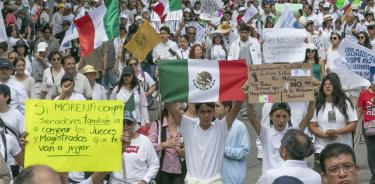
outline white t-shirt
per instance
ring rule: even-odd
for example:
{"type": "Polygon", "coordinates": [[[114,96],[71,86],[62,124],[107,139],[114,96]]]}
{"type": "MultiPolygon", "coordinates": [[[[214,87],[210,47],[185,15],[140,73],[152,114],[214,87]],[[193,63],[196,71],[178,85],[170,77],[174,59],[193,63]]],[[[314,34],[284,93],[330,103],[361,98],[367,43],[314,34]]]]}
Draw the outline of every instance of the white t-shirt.
{"type": "MultiPolygon", "coordinates": [[[[159,160],[155,150],[149,138],[145,136],[140,134],[137,138],[131,140],[130,146],[128,146],[123,154],[123,157],[125,161],[126,175],[126,182],[124,183],[131,184],[138,184],[142,179],[148,183],[149,183],[151,179],[155,177],[158,171],[159,167],[159,160]]],[[[124,184],[123,177],[123,171],[121,171],[112,173],[110,180],[111,184],[124,184]]]]}
{"type": "MultiPolygon", "coordinates": [[[[291,122],[294,128],[298,128],[300,123],[305,116],[306,116],[308,108],[308,102],[288,102],[289,105],[291,109],[291,122]]],[[[262,114],[261,123],[263,126],[270,126],[270,119],[269,114],[271,110],[273,103],[264,103],[262,110],[262,114]]]]}
{"type": "Polygon", "coordinates": [[[222,118],[222,120],[215,120],[212,124],[207,130],[203,130],[199,125],[199,118],[190,118],[184,115],[182,116],[180,131],[183,137],[185,144],[185,151],[187,168],[187,172],[188,176],[199,179],[205,180],[213,177],[219,174],[221,167],[224,155],[224,150],[226,139],[228,132],[226,117],[222,118]]]}
{"type": "MultiPolygon", "coordinates": [[[[6,161],[9,168],[10,168],[10,165],[14,164],[12,163],[10,158],[12,158],[14,157],[21,152],[21,149],[19,145],[17,140],[12,136],[8,134],[4,134],[6,139],[7,153],[7,159],[6,161]]],[[[4,159],[5,159],[5,149],[2,138],[0,136],[0,152],[4,159]]]]}
{"type": "MultiPolygon", "coordinates": [[[[79,93],[73,92],[69,99],[70,100],[86,100],[86,99],[83,95],[79,93]]],[[[58,100],[59,96],[58,96],[54,99],[57,100],[58,100]]]]}
{"type": "Polygon", "coordinates": [[[97,83],[95,83],[94,87],[92,89],[92,100],[107,100],[107,90],[104,88],[105,87],[97,83]]]}
{"type": "MultiPolygon", "coordinates": [[[[25,126],[24,117],[22,113],[18,110],[13,108],[10,108],[8,112],[0,112],[0,118],[4,121],[7,126],[18,133],[18,136],[24,133],[25,131],[25,126]]],[[[11,132],[10,134],[12,134],[11,132]]],[[[9,135],[9,132],[8,133],[9,135]]]]}
{"type": "Polygon", "coordinates": [[[274,169],[280,167],[283,162],[284,162],[280,156],[279,153],[279,149],[281,144],[281,140],[284,135],[288,129],[287,125],[286,128],[281,132],[280,132],[272,127],[271,129],[269,126],[262,126],[261,129],[259,137],[262,143],[263,152],[262,167],[262,174],[266,173],[266,171],[270,169],[274,169]]]}
{"type": "MultiPolygon", "coordinates": [[[[318,126],[319,129],[325,132],[326,130],[333,129],[338,129],[346,127],[348,122],[352,122],[358,120],[356,112],[354,108],[353,109],[349,102],[350,101],[346,101],[347,107],[348,120],[345,119],[345,117],[336,106],[334,108],[332,103],[327,103],[325,104],[325,108],[320,109],[318,115],[316,114],[316,110],[315,108],[313,119],[312,117],[311,122],[317,122],[318,126]],[[330,114],[330,119],[328,114],[330,114]]],[[[352,135],[353,134],[349,133],[344,135],[339,135],[336,140],[331,140],[318,137],[317,136],[314,143],[315,151],[316,153],[320,153],[325,146],[331,143],[341,143],[346,144],[350,146],[354,146],[352,144],[352,135]]]]}

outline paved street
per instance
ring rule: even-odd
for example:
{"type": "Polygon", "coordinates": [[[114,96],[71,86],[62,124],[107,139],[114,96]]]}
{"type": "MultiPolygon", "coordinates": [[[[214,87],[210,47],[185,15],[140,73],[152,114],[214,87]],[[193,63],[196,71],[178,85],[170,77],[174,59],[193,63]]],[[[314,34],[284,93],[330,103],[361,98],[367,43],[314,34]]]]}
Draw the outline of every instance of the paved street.
{"type": "MultiPolygon", "coordinates": [[[[247,174],[246,183],[249,184],[253,184],[257,181],[261,174],[261,162],[257,160],[256,156],[257,152],[257,149],[255,145],[256,135],[255,137],[256,134],[253,128],[248,124],[246,119],[246,124],[249,131],[250,136],[251,140],[251,150],[251,154],[247,161],[247,174]]],[[[356,151],[357,161],[358,163],[361,168],[360,177],[360,184],[368,184],[371,174],[367,165],[367,153],[365,144],[359,144],[358,148],[356,148],[355,153],[356,151]]],[[[310,157],[309,159],[308,157],[309,165],[313,165],[313,157],[310,157]]]]}

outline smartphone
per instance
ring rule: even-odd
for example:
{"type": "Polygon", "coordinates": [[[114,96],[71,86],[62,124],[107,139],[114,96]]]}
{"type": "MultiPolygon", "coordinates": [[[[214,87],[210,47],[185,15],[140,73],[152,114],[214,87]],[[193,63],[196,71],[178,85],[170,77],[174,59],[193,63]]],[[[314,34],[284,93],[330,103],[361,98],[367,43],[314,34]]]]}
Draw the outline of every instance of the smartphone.
{"type": "Polygon", "coordinates": [[[175,51],[170,48],[168,51],[169,51],[169,52],[172,56],[176,56],[177,54],[175,51]]]}

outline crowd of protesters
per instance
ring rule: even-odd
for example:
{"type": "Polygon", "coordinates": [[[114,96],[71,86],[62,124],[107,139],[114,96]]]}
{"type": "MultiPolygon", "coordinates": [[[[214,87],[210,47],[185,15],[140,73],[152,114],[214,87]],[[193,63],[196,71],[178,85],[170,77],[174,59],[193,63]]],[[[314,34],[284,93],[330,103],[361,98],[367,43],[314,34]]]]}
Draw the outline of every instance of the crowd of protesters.
{"type": "MultiPolygon", "coordinates": [[[[161,26],[157,30],[162,41],[149,53],[144,61],[139,60],[123,46],[129,42],[145,19],[152,23],[153,7],[159,2],[155,0],[119,0],[119,36],[102,44],[88,56],[81,56],[79,39],[71,40],[69,49],[61,50],[60,46],[74,19],[96,9],[104,3],[99,0],[59,0],[55,1],[37,0],[4,0],[1,11],[8,40],[0,42],[0,125],[2,130],[0,145],[0,179],[7,183],[122,183],[141,184],[151,183],[170,184],[215,184],[222,183],[235,184],[246,183],[246,161],[252,149],[258,148],[258,157],[262,162],[262,173],[258,180],[259,184],[284,183],[358,183],[359,169],[353,149],[353,138],[356,128],[361,129],[367,148],[368,163],[371,173],[370,183],[375,183],[375,80],[355,98],[350,98],[341,84],[339,76],[332,71],[339,56],[338,47],[345,38],[375,51],[375,0],[365,0],[358,3],[353,2],[344,8],[338,8],[335,2],[324,0],[253,0],[223,1],[219,3],[221,15],[214,20],[203,19],[201,15],[206,12],[201,0],[182,0],[181,19],[176,27],[161,26]],[[311,63],[316,91],[315,101],[255,104],[245,101],[200,103],[194,104],[185,102],[165,103],[160,101],[158,85],[158,63],[164,60],[185,59],[229,60],[245,59],[248,66],[263,64],[263,30],[274,26],[282,12],[277,12],[275,5],[285,3],[302,4],[301,9],[294,15],[300,28],[306,30],[306,45],[305,59],[299,63],[311,63]],[[124,164],[120,172],[80,172],[58,173],[45,166],[34,166],[24,169],[24,145],[28,143],[25,128],[25,100],[30,99],[61,100],[120,100],[125,102],[134,97],[135,112],[124,111],[122,140],[124,164]],[[246,23],[242,18],[250,7],[255,7],[259,12],[246,23]],[[255,145],[251,145],[249,132],[246,126],[247,120],[258,138],[255,145]],[[304,159],[311,156],[314,160],[312,169],[304,159]],[[321,40],[319,47],[313,42],[313,37],[321,40]],[[203,32],[197,28],[197,24],[204,28],[203,32]]],[[[243,89],[245,94],[248,86],[244,84],[243,89]]]]}

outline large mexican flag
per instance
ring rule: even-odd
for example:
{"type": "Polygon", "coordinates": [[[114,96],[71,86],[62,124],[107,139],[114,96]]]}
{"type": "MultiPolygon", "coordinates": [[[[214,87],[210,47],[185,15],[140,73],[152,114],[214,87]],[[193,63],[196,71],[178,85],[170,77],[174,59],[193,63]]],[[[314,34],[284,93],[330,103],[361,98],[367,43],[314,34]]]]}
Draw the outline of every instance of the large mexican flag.
{"type": "Polygon", "coordinates": [[[167,102],[190,102],[194,103],[223,101],[240,100],[244,100],[245,95],[242,93],[241,86],[247,81],[247,66],[245,60],[231,61],[216,61],[210,60],[191,59],[187,60],[178,60],[160,61],[159,64],[160,89],[161,95],[161,100],[167,102]]]}
{"type": "Polygon", "coordinates": [[[90,54],[95,48],[97,48],[104,42],[117,37],[119,34],[119,13],[118,0],[105,0],[103,4],[94,10],[83,16],[79,18],[74,20],[74,24],[76,25],[78,31],[80,43],[81,53],[82,56],[86,56],[90,54]]]}

